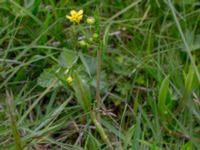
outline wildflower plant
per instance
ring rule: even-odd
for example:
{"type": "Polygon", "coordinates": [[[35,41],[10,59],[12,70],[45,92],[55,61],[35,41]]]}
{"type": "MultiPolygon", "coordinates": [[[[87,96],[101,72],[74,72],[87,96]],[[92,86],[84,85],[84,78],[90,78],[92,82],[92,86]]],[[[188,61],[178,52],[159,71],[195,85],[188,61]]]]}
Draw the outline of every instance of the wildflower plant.
{"type": "MultiPolygon", "coordinates": [[[[93,31],[93,26],[95,22],[95,18],[91,16],[86,19],[86,22],[89,27],[86,31],[83,29],[81,24],[79,24],[80,22],[83,18],[83,10],[76,11],[72,10],[71,12],[70,10],[70,16],[66,16],[66,17],[70,22],[77,23],[82,30],[81,30],[83,34],[82,39],[77,43],[79,43],[81,48],[88,48],[86,49],[93,48],[93,52],[97,52],[97,74],[96,85],[97,83],[96,92],[96,99],[95,103],[98,105],[93,105],[93,104],[91,96],[92,95],[89,87],[77,72],[75,70],[73,82],[72,84],[72,78],[70,77],[67,78],[67,81],[73,88],[77,99],[80,104],[86,112],[90,112],[90,117],[92,121],[95,125],[100,135],[104,142],[106,142],[110,148],[110,149],[114,149],[113,148],[110,143],[109,139],[104,130],[100,122],[100,114],[95,112],[94,109],[100,109],[100,66],[101,62],[100,55],[100,51],[96,49],[98,49],[98,45],[100,45],[100,43],[95,43],[96,39],[99,37],[97,33],[93,31]],[[91,107],[96,106],[96,108],[91,107]]],[[[82,55],[82,53],[80,57],[82,61],[84,65],[85,63],[84,59],[82,55]]],[[[79,37],[75,37],[77,38],[76,41],[79,37]]],[[[73,26],[74,28],[74,23],[73,26]]]]}
{"type": "MultiPolygon", "coordinates": [[[[52,80],[47,82],[55,81],[59,83],[58,85],[64,87],[68,92],[73,93],[83,110],[87,115],[96,127],[97,131],[100,135],[103,141],[112,149],[113,149],[110,143],[109,137],[106,133],[101,123],[101,117],[100,113],[95,110],[100,110],[100,64],[101,62],[100,55],[99,45],[101,45],[101,41],[96,39],[98,39],[100,35],[96,32],[96,28],[94,28],[95,22],[95,18],[91,16],[86,18],[84,17],[83,10],[71,10],[69,14],[70,15],[66,15],[66,19],[70,22],[69,26],[72,27],[72,45],[75,51],[63,51],[60,55],[59,60],[59,64],[55,65],[55,69],[51,69],[52,74],[51,75],[52,80]],[[93,63],[94,66],[92,67],[96,69],[96,87],[92,87],[96,88],[96,97],[94,98],[93,90],[91,90],[92,86],[91,85],[92,84],[87,81],[91,80],[92,76],[88,67],[87,61],[83,53],[86,53],[87,55],[91,55],[95,56],[97,53],[97,62],[93,63]],[[84,73],[82,69],[83,67],[86,68],[88,76],[84,73]],[[81,60],[82,64],[79,63],[81,60]],[[83,27],[86,26],[87,28],[83,27]]],[[[46,75],[41,75],[42,79],[44,79],[46,75]]]]}

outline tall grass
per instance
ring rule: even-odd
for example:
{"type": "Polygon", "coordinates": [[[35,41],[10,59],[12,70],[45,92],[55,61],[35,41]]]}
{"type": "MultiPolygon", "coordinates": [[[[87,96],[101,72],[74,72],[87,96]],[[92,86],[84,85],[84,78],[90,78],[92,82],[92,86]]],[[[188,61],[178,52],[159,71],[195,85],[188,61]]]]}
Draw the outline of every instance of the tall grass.
{"type": "Polygon", "coordinates": [[[167,0],[163,1],[125,0],[106,1],[96,0],[79,1],[59,0],[29,0],[0,0],[0,118],[0,149],[5,150],[37,149],[96,150],[114,149],[119,150],[139,149],[168,150],[198,150],[200,145],[200,98],[200,62],[199,58],[200,42],[200,2],[196,0],[167,0]],[[84,12],[83,20],[78,24],[69,22],[65,16],[70,14],[70,10],[80,10],[82,8],[84,12]],[[95,23],[91,25],[87,24],[86,19],[90,16],[94,17],[95,23]],[[72,81],[68,80],[69,76],[72,81]]]}

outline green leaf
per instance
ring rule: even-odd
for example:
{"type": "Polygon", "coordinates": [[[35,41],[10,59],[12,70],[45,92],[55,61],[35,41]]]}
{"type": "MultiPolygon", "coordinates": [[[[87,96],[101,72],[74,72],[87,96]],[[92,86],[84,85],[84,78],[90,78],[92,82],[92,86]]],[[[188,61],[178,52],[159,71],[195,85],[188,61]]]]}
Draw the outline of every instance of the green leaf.
{"type": "Polygon", "coordinates": [[[60,55],[59,59],[60,65],[66,68],[69,68],[73,66],[73,65],[76,61],[78,57],[79,56],[72,52],[62,52],[60,55]]]}
{"type": "Polygon", "coordinates": [[[86,142],[85,145],[85,149],[90,150],[98,149],[100,144],[98,142],[93,135],[89,132],[87,136],[86,142]]]}
{"type": "Polygon", "coordinates": [[[82,54],[81,52],[80,54],[80,58],[86,70],[86,71],[91,78],[91,75],[88,63],[87,63],[85,58],[82,54]]]}
{"type": "Polygon", "coordinates": [[[195,83],[198,83],[198,80],[194,70],[191,64],[189,67],[188,73],[186,73],[188,74],[184,73],[184,77],[185,87],[183,95],[183,99],[181,103],[181,107],[184,107],[191,98],[189,97],[191,97],[191,93],[193,92],[196,87],[198,87],[198,84],[195,83]]]}
{"type": "Polygon", "coordinates": [[[192,143],[193,142],[189,141],[181,147],[181,150],[192,150],[192,143]]]}
{"type": "Polygon", "coordinates": [[[194,4],[195,0],[180,0],[182,1],[178,0],[175,0],[175,3],[179,4],[181,6],[184,4],[190,5],[194,4]]]}
{"type": "Polygon", "coordinates": [[[104,126],[111,132],[118,137],[120,138],[118,139],[125,139],[125,137],[123,133],[122,133],[117,129],[115,128],[117,127],[115,127],[108,121],[102,118],[101,121],[102,125],[104,126]]]}
{"type": "Polygon", "coordinates": [[[164,80],[162,82],[160,87],[158,99],[159,101],[158,100],[158,105],[161,115],[163,115],[167,113],[167,103],[166,105],[168,95],[169,93],[169,76],[166,76],[164,80]]]}
{"type": "Polygon", "coordinates": [[[36,15],[39,9],[39,8],[41,1],[42,0],[35,0],[33,6],[32,10],[32,14],[36,15]]]}
{"type": "Polygon", "coordinates": [[[195,76],[195,73],[193,68],[192,65],[190,65],[188,74],[185,76],[185,90],[187,91],[184,91],[188,94],[191,93],[193,88],[195,76]]]}
{"type": "MultiPolygon", "coordinates": [[[[41,73],[37,81],[40,86],[46,88],[50,86],[53,82],[53,80],[54,82],[57,78],[55,74],[56,70],[56,67],[52,67],[54,68],[46,69],[42,72],[44,73],[41,73]]],[[[56,83],[54,87],[58,87],[59,86],[59,82],[56,83]]]]}
{"type": "Polygon", "coordinates": [[[75,95],[78,101],[85,111],[87,112],[91,110],[92,101],[91,99],[91,95],[89,87],[86,83],[86,82],[81,79],[77,73],[75,73],[74,76],[73,83],[72,81],[72,86],[75,92],[75,95]]]}
{"type": "MultiPolygon", "coordinates": [[[[194,51],[200,49],[200,35],[194,35],[196,34],[192,31],[188,30],[186,30],[184,34],[185,34],[185,37],[187,41],[191,51],[194,51]]],[[[182,50],[182,51],[186,52],[187,50],[184,44],[184,43],[181,45],[180,46],[182,50]]]]}

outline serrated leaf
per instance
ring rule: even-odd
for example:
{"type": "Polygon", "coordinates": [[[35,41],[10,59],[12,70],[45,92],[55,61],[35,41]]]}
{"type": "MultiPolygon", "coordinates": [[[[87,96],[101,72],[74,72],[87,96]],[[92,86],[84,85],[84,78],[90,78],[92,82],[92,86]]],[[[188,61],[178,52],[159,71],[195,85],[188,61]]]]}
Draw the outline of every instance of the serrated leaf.
{"type": "Polygon", "coordinates": [[[80,53],[80,58],[86,71],[90,77],[96,73],[96,58],[92,57],[86,57],[81,54],[80,53]]]}
{"type": "Polygon", "coordinates": [[[76,61],[78,57],[75,53],[71,52],[62,52],[60,55],[59,59],[60,65],[66,68],[68,68],[72,67],[72,66],[76,61]]]}
{"type": "MultiPolygon", "coordinates": [[[[194,32],[190,31],[191,30],[186,30],[185,34],[184,32],[186,39],[186,40],[189,46],[191,51],[194,51],[200,49],[200,35],[195,35],[194,32]]],[[[180,47],[182,51],[186,52],[187,51],[185,45],[183,44],[181,44],[180,47]]]]}
{"type": "Polygon", "coordinates": [[[80,53],[80,58],[86,70],[86,71],[91,78],[91,75],[88,63],[86,61],[85,57],[81,54],[80,53]]]}
{"type": "MultiPolygon", "coordinates": [[[[42,72],[44,73],[41,73],[38,79],[38,83],[40,86],[45,88],[50,86],[53,82],[54,81],[58,78],[55,76],[55,70],[56,72],[55,68],[49,68],[51,69],[46,69],[42,72]]],[[[54,87],[55,87],[59,86],[59,82],[56,83],[54,87]]]]}

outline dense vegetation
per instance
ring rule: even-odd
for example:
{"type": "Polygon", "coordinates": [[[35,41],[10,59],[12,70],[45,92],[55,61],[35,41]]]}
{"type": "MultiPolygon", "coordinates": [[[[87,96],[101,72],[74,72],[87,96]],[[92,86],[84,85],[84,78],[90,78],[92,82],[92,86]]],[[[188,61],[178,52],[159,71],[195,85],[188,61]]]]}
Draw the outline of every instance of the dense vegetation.
{"type": "Polygon", "coordinates": [[[19,150],[24,149],[33,150],[114,150],[198,150],[200,146],[200,47],[200,0],[78,0],[0,0],[0,137],[0,150],[19,150]]]}

